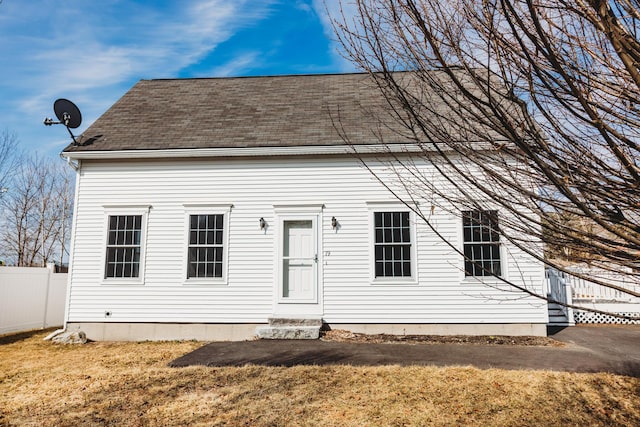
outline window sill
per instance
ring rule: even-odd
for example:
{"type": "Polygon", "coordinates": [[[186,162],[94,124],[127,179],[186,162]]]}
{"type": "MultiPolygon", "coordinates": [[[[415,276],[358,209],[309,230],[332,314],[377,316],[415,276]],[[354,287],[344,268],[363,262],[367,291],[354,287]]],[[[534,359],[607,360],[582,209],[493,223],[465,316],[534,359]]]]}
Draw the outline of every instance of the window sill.
{"type": "Polygon", "coordinates": [[[494,276],[465,276],[462,281],[462,283],[480,283],[501,284],[505,284],[504,280],[508,280],[503,276],[498,277],[494,276]]]}
{"type": "Polygon", "coordinates": [[[417,286],[419,283],[415,278],[411,277],[405,278],[375,278],[370,281],[370,284],[374,286],[383,285],[404,285],[417,286]]]}
{"type": "Polygon", "coordinates": [[[122,285],[131,286],[143,286],[145,285],[144,281],[138,279],[118,278],[106,278],[102,280],[101,285],[116,286],[122,285]]]}
{"type": "Polygon", "coordinates": [[[183,285],[188,286],[228,286],[228,283],[226,279],[199,278],[192,278],[190,279],[186,279],[183,283],[183,285]]]}

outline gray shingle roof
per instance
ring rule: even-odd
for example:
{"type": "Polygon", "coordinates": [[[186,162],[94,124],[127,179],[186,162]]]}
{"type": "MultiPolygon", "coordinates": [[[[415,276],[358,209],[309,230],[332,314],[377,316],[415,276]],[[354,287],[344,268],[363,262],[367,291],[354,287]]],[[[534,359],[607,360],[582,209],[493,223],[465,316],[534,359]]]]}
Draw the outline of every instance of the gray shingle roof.
{"type": "Polygon", "coordinates": [[[375,144],[381,136],[386,142],[408,142],[384,123],[386,105],[378,89],[366,74],[337,74],[257,77],[151,80],[141,80],[84,132],[78,139],[79,146],[67,146],[64,152],[134,150],[307,146],[344,145],[336,126],[343,126],[353,144],[375,144]]]}

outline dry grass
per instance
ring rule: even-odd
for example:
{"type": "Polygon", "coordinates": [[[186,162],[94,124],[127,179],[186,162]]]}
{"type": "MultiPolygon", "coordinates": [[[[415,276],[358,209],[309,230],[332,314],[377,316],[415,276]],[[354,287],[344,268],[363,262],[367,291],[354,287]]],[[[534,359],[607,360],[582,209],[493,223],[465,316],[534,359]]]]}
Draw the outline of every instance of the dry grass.
{"type": "Polygon", "coordinates": [[[348,366],[279,368],[251,366],[237,368],[168,368],[167,362],[203,344],[194,342],[128,343],[92,343],[82,346],[57,345],[43,341],[44,333],[0,340],[0,425],[132,425],[245,425],[249,426],[296,425],[330,426],[367,425],[621,425],[640,426],[640,379],[606,374],[583,374],[523,371],[481,370],[468,367],[354,367],[348,366]]]}

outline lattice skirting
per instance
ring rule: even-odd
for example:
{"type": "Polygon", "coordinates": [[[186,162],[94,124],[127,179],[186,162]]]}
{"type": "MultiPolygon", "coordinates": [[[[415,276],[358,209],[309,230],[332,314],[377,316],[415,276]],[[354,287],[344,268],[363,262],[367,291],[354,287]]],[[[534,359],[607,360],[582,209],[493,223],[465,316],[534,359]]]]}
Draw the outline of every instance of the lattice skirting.
{"type": "MultiPolygon", "coordinates": [[[[640,320],[632,320],[614,317],[614,316],[598,313],[589,312],[574,310],[574,319],[576,324],[640,324],[640,320]]],[[[640,313],[634,312],[622,312],[618,314],[630,316],[639,316],[640,313]]]]}

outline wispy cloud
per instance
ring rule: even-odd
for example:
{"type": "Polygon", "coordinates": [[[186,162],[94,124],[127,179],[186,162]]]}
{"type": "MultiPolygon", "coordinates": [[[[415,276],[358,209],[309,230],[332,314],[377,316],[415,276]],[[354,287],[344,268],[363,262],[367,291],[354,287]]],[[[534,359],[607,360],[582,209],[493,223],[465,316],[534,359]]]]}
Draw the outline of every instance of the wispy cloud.
{"type": "Polygon", "coordinates": [[[243,72],[254,67],[258,61],[261,52],[246,52],[248,53],[241,54],[237,56],[232,60],[226,63],[216,67],[211,70],[210,75],[223,77],[232,76],[237,76],[243,74],[243,72]]]}
{"type": "MultiPolygon", "coordinates": [[[[42,0],[35,2],[6,1],[0,4],[0,54],[4,64],[0,69],[0,89],[6,101],[0,103],[0,126],[8,126],[20,135],[30,134],[26,124],[34,125],[41,122],[43,111],[50,112],[52,100],[58,97],[66,97],[83,105],[84,122],[81,130],[100,114],[140,78],[175,77],[183,69],[199,62],[219,45],[247,26],[254,25],[269,14],[271,6],[275,0],[191,0],[159,5],[154,2],[127,2],[125,6],[121,0],[103,0],[99,2],[42,0]]],[[[250,57],[246,55],[234,61],[237,70],[250,57]]]]}
{"type": "Polygon", "coordinates": [[[354,3],[348,1],[340,2],[336,0],[312,0],[313,8],[320,18],[324,31],[326,37],[331,40],[329,52],[333,57],[335,62],[342,72],[350,72],[354,70],[354,65],[341,54],[343,50],[337,39],[333,25],[332,20],[340,22],[343,18],[349,23],[356,14],[356,7],[354,3]]]}
{"type": "Polygon", "coordinates": [[[42,150],[63,148],[65,132],[44,127],[41,119],[52,114],[52,103],[57,98],[69,98],[82,109],[83,125],[75,132],[80,133],[141,78],[159,78],[244,75],[258,72],[277,73],[307,72],[326,71],[352,71],[354,67],[335,52],[336,44],[328,45],[325,39],[335,39],[329,18],[337,6],[337,0],[327,0],[329,15],[322,0],[183,0],[179,2],[142,0],[103,0],[99,1],[73,0],[5,0],[0,5],[0,94],[0,128],[7,128],[16,133],[20,139],[42,150]],[[299,51],[307,39],[315,50],[299,51]],[[323,34],[319,32],[316,15],[321,18],[323,34]],[[305,38],[305,41],[291,40],[291,36],[305,38]]]}
{"type": "MultiPolygon", "coordinates": [[[[150,11],[149,15],[157,19],[143,28],[135,28],[126,21],[117,23],[126,16],[105,16],[103,26],[99,28],[83,25],[69,28],[67,32],[57,34],[53,40],[47,40],[46,46],[54,45],[58,48],[37,50],[33,54],[31,61],[39,66],[27,83],[32,89],[32,95],[23,101],[21,107],[27,108],[39,105],[40,99],[49,98],[55,93],[77,93],[98,88],[106,88],[140,76],[153,77],[170,77],[178,73],[180,69],[195,63],[245,24],[253,22],[268,12],[268,2],[251,2],[251,7],[247,7],[248,1],[220,1],[195,1],[176,10],[174,14],[159,16],[150,11]],[[131,43],[115,44],[123,31],[135,31],[137,35],[131,43]],[[38,82],[47,82],[39,87],[38,82]],[[156,75],[161,69],[163,75],[156,75]]],[[[52,18],[56,19],[57,15],[54,11],[52,18]]]]}

